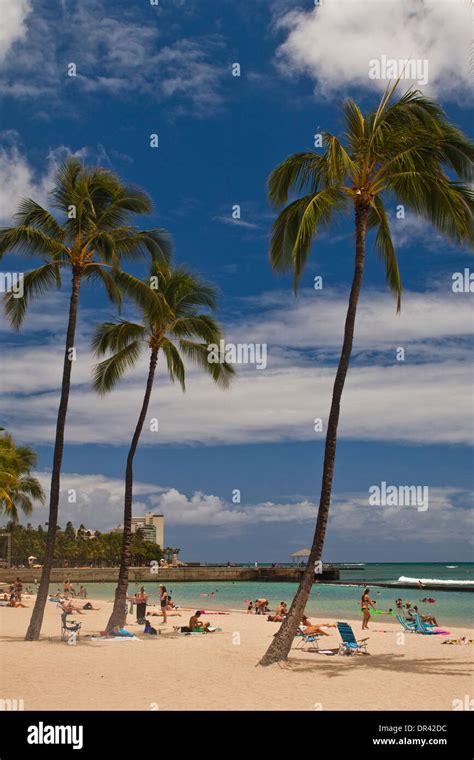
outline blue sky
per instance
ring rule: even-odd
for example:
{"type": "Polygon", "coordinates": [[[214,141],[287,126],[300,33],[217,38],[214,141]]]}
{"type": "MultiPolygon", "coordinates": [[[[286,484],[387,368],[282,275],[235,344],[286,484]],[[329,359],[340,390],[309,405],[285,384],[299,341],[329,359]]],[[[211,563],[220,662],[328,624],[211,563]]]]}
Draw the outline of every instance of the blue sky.
{"type": "MultiPolygon", "coordinates": [[[[191,368],[185,397],[159,372],[150,415],[160,418],[160,434],[145,433],[136,461],[136,515],[147,509],[166,513],[166,543],[181,547],[184,560],[284,561],[290,552],[310,544],[319,494],[324,434],[314,432],[314,418],[327,419],[352,270],[353,244],[351,218],[345,218],[320,234],[295,300],[290,277],[273,275],[268,262],[268,235],[275,213],[266,201],[267,174],[291,152],[313,149],[314,134],[320,130],[341,132],[340,103],[349,93],[366,109],[374,106],[385,83],[367,78],[368,60],[383,55],[428,60],[430,76],[424,91],[440,99],[452,120],[468,132],[472,112],[469,93],[469,27],[465,2],[326,0],[322,3],[251,0],[161,0],[156,7],[145,1],[89,0],[19,0],[14,6],[0,1],[5,23],[0,42],[1,131],[0,136],[0,210],[2,224],[9,224],[19,197],[28,195],[46,205],[56,166],[72,152],[88,163],[105,165],[152,194],[155,210],[142,226],[164,226],[174,235],[177,262],[187,264],[220,287],[220,315],[229,341],[267,343],[268,367],[241,366],[232,391],[222,393],[191,368]],[[149,148],[151,133],[159,135],[159,149],[149,148]],[[322,275],[324,288],[315,292],[312,280],[322,275]],[[232,503],[233,488],[241,491],[241,503],[232,503]],[[236,203],[241,207],[241,220],[231,218],[236,203]],[[67,76],[68,64],[76,64],[76,77],[67,76]],[[231,76],[234,63],[240,64],[240,77],[231,76]]],[[[452,293],[452,275],[471,266],[471,253],[453,247],[409,213],[401,221],[392,210],[392,226],[405,290],[401,317],[384,285],[384,271],[370,244],[351,367],[343,401],[332,510],[325,553],[326,561],[471,560],[469,508],[472,504],[472,293],[452,293]],[[376,507],[368,505],[368,488],[381,482],[429,487],[429,509],[376,507]],[[397,347],[405,348],[405,362],[395,360],[397,347]]],[[[103,530],[120,523],[123,491],[121,480],[128,442],[141,400],[145,363],[138,366],[111,397],[99,401],[90,389],[89,336],[96,323],[113,314],[97,290],[83,289],[65,454],[60,524],[69,519],[103,530]],[[77,488],[79,503],[70,506],[65,497],[67,488],[77,488]]],[[[35,305],[19,335],[0,321],[2,420],[17,439],[38,448],[40,478],[48,485],[67,301],[67,287],[35,305]]],[[[2,264],[3,271],[24,271],[25,261],[7,257],[2,264]]],[[[48,519],[45,507],[36,509],[34,522],[48,519]]]]}

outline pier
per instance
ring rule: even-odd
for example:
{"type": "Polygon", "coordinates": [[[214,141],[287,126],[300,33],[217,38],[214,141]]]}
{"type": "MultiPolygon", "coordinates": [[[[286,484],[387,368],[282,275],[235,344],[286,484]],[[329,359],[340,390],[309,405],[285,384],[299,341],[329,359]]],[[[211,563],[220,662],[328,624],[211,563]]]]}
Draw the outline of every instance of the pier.
{"type": "MultiPolygon", "coordinates": [[[[130,567],[129,572],[129,582],[201,582],[210,581],[214,582],[233,581],[281,582],[299,582],[304,571],[304,567],[261,567],[190,565],[175,567],[130,567]]],[[[118,579],[118,567],[100,568],[66,568],[52,568],[50,583],[62,583],[66,577],[73,583],[115,583],[118,579]]],[[[40,580],[41,568],[10,568],[0,570],[0,583],[11,583],[18,575],[24,584],[30,584],[40,580]]],[[[315,577],[315,582],[339,581],[339,571],[337,567],[330,565],[323,565],[323,572],[315,577]]]]}

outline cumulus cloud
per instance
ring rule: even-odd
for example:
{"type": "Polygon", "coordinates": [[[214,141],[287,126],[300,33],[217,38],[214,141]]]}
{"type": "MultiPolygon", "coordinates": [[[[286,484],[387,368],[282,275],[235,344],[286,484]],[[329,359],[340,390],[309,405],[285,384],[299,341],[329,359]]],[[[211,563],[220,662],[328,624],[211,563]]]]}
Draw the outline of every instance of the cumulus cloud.
{"type": "MultiPolygon", "coordinates": [[[[331,510],[329,528],[332,537],[366,540],[370,536],[389,536],[392,542],[411,539],[413,535],[422,534],[424,542],[431,543],[438,541],[460,540],[472,535],[472,516],[466,507],[471,503],[474,493],[452,486],[429,488],[429,506],[425,513],[410,507],[375,507],[368,504],[368,493],[335,493],[331,510]]],[[[138,515],[150,511],[155,514],[163,514],[168,527],[197,527],[216,529],[227,534],[237,533],[251,525],[254,530],[264,526],[314,523],[317,513],[317,504],[309,500],[280,502],[262,502],[254,504],[232,504],[220,496],[197,491],[188,496],[175,488],[137,481],[134,485],[134,514],[138,515]]],[[[76,525],[82,523],[88,528],[105,531],[122,523],[123,499],[123,480],[102,475],[63,473],[61,482],[60,517],[62,528],[69,519],[76,525]]],[[[36,525],[47,520],[47,506],[36,508],[32,519],[36,525]]],[[[38,473],[46,493],[49,488],[49,473],[38,473]]]]}
{"type": "MultiPolygon", "coordinates": [[[[353,87],[385,89],[387,79],[369,79],[369,61],[385,56],[390,59],[414,59],[428,62],[428,84],[422,88],[425,92],[451,99],[465,98],[470,89],[470,59],[471,9],[463,0],[325,0],[321,4],[310,10],[292,10],[277,21],[277,27],[285,31],[287,36],[276,52],[279,69],[289,74],[308,74],[317,84],[316,92],[319,96],[328,97],[338,90],[353,87]]],[[[415,80],[406,78],[404,84],[418,84],[415,80]]],[[[407,67],[404,76],[410,74],[407,67]]]]}
{"type": "MultiPolygon", "coordinates": [[[[325,292],[295,299],[283,293],[259,297],[259,320],[241,319],[227,325],[227,341],[268,343],[268,367],[264,370],[239,364],[239,376],[226,393],[215,388],[211,380],[190,367],[186,395],[170,382],[160,364],[148,419],[159,419],[159,432],[152,432],[147,422],[142,439],[144,445],[171,443],[215,444],[323,439],[334,376],[334,365],[340,349],[346,304],[346,293],[325,292]],[[314,419],[322,418],[323,432],[314,432],[314,419]]],[[[366,291],[359,310],[353,360],[344,392],[339,436],[348,439],[467,444],[472,439],[472,374],[469,335],[473,318],[468,295],[440,291],[433,293],[406,293],[402,316],[395,316],[393,303],[387,294],[366,291]],[[405,348],[405,361],[396,361],[397,347],[405,348]]],[[[66,309],[59,302],[51,313],[51,333],[41,337],[41,346],[34,329],[18,344],[13,336],[1,352],[7,371],[0,377],[0,388],[7,402],[4,422],[21,438],[35,443],[52,441],[57,408],[62,358],[62,339],[57,316],[66,309]]],[[[112,394],[100,399],[90,389],[92,363],[85,324],[94,325],[103,315],[82,313],[68,419],[68,442],[127,444],[142,400],[147,364],[146,355],[112,394]]],[[[35,327],[35,317],[26,324],[35,327]]]]}
{"type": "Polygon", "coordinates": [[[0,17],[2,21],[0,28],[0,61],[4,59],[14,42],[23,39],[26,34],[26,19],[32,8],[30,0],[0,0],[0,17]]]}

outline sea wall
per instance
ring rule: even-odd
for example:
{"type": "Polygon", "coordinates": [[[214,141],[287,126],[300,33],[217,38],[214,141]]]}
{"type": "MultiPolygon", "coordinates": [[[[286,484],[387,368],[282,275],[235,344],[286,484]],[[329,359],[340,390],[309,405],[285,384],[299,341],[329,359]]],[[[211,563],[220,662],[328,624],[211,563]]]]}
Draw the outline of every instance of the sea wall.
{"type": "MultiPolygon", "coordinates": [[[[303,572],[303,568],[263,567],[193,566],[180,567],[160,568],[154,573],[150,567],[130,567],[129,576],[131,582],[160,581],[178,582],[183,581],[189,582],[216,581],[265,581],[278,582],[299,581],[303,572]]],[[[51,575],[51,583],[62,583],[66,577],[73,583],[116,582],[118,577],[118,568],[53,568],[51,575]]],[[[33,583],[35,579],[39,580],[41,576],[41,569],[20,568],[22,569],[0,569],[0,583],[12,582],[19,575],[23,583],[33,583]]],[[[324,565],[322,574],[316,577],[316,581],[333,581],[339,579],[339,568],[324,565]]]]}

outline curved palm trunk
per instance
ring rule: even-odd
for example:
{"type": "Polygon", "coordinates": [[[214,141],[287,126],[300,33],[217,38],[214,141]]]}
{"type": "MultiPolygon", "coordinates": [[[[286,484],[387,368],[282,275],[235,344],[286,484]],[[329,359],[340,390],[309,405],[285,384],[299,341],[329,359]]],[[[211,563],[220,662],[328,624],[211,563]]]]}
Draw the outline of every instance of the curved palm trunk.
{"type": "Polygon", "coordinates": [[[130,560],[130,549],[132,537],[131,529],[132,521],[133,475],[133,461],[146,417],[152,390],[157,360],[158,351],[154,349],[151,353],[148,376],[145,394],[141,410],[128,454],[126,467],[123,530],[119,576],[115,594],[114,605],[112,612],[106,627],[106,631],[111,631],[114,626],[123,626],[126,616],[126,605],[130,560]]]}
{"type": "Polygon", "coordinates": [[[69,397],[72,366],[71,350],[74,346],[81,276],[78,272],[73,270],[72,283],[72,290],[70,298],[69,316],[66,340],[60,401],[57,420],[50,493],[50,501],[48,521],[48,529],[43,567],[34,607],[28,628],[26,633],[25,640],[31,641],[39,639],[44,614],[44,610],[48,595],[51,571],[53,566],[58,517],[58,512],[60,492],[60,476],[64,445],[64,435],[69,397]]]}
{"type": "Polygon", "coordinates": [[[361,204],[355,207],[356,248],[354,273],[345,324],[343,345],[333,389],[332,402],[328,422],[320,499],[317,522],[310,553],[302,579],[287,616],[259,664],[265,666],[280,661],[286,660],[303,613],[314,581],[314,563],[321,559],[329,513],[333,480],[340,406],[341,399],[351,355],[357,306],[362,283],[364,265],[367,207],[361,204]]]}

